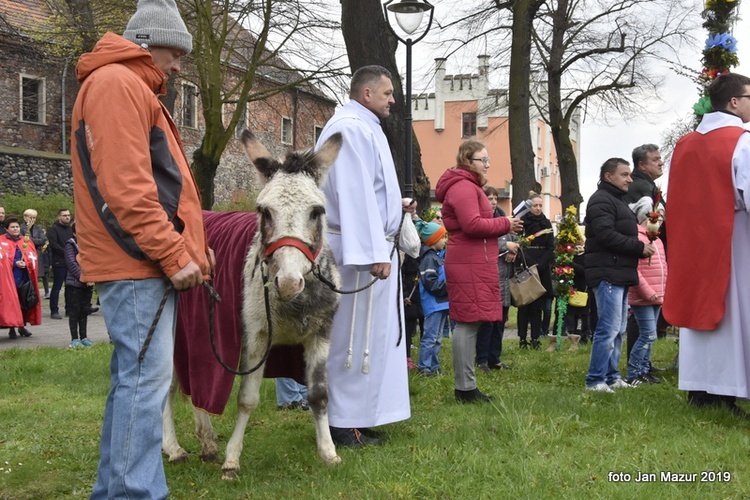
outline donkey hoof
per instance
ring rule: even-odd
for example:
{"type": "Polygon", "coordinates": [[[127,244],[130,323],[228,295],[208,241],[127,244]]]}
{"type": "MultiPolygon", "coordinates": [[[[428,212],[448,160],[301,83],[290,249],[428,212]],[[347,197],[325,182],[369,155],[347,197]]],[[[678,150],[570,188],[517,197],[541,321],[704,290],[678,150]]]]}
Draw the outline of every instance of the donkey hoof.
{"type": "Polygon", "coordinates": [[[218,463],[218,453],[214,452],[212,453],[201,454],[199,457],[203,462],[208,463],[218,463]]]}
{"type": "Polygon", "coordinates": [[[180,463],[184,463],[188,462],[188,454],[184,449],[180,449],[175,453],[169,456],[169,462],[175,464],[180,463]]]}
{"type": "Polygon", "coordinates": [[[237,478],[238,472],[235,468],[230,470],[222,470],[222,480],[233,481],[237,478]]]}
{"type": "Polygon", "coordinates": [[[324,460],[327,466],[335,466],[341,463],[343,461],[342,460],[338,455],[335,455],[332,457],[324,460]]]}

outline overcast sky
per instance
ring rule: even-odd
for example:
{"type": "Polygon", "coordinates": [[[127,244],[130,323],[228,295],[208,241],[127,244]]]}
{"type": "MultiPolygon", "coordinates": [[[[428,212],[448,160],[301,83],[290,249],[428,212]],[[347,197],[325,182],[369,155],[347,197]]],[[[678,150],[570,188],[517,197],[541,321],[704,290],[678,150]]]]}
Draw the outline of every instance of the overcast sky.
{"type": "MultiPolygon", "coordinates": [[[[699,97],[696,85],[691,79],[674,74],[665,64],[663,72],[666,82],[659,95],[660,99],[650,103],[647,116],[632,118],[625,122],[616,112],[607,113],[607,121],[588,119],[584,122],[581,140],[581,193],[586,200],[596,188],[599,168],[606,158],[621,157],[630,160],[633,148],[644,143],[654,143],[661,146],[664,136],[672,127],[676,121],[690,115],[693,105],[699,97]]],[[[413,93],[432,92],[435,85],[431,78],[434,70],[434,58],[442,55],[448,44],[443,34],[442,41],[437,35],[437,30],[433,28],[424,40],[414,46],[413,67],[413,93]]],[[[739,10],[740,20],[735,27],[734,34],[738,41],[738,54],[741,64],[734,71],[750,75],[750,2],[741,2],[739,10]]],[[[686,49],[682,54],[684,65],[700,69],[701,53],[707,34],[701,25],[700,9],[703,4],[703,0],[696,0],[695,23],[699,28],[695,31],[696,45],[691,49],[686,49]]],[[[477,57],[483,48],[475,45],[471,50],[463,50],[449,57],[447,63],[448,74],[476,72],[477,57]]],[[[455,5],[456,0],[434,0],[436,19],[443,23],[455,14],[450,5],[455,5]]],[[[401,73],[405,72],[404,48],[400,45],[398,54],[401,73]]],[[[507,81],[500,81],[498,86],[507,86],[507,81]]],[[[666,173],[662,180],[666,180],[666,173]]]]}

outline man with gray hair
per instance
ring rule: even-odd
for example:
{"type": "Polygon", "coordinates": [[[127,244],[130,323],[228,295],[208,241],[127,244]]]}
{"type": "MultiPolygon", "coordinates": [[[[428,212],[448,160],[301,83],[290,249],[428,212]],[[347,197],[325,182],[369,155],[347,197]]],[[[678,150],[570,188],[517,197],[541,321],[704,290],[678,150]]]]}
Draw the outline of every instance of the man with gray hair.
{"type": "Polygon", "coordinates": [[[623,199],[626,203],[635,203],[645,196],[652,197],[656,188],[655,180],[659,178],[663,175],[663,161],[658,146],[653,144],[645,144],[635,148],[632,153],[633,169],[631,176],[633,181],[629,188],[628,192],[623,199]]]}
{"type": "Polygon", "coordinates": [[[171,115],[157,97],[165,94],[169,76],[180,71],[180,59],[192,50],[192,39],[173,0],[141,0],[122,37],[110,32],[97,42],[92,52],[82,55],[75,70],[81,85],[72,114],[72,159],[81,281],[96,284],[106,325],[114,346],[110,367],[110,390],[105,404],[96,483],[90,498],[168,498],[168,492],[161,455],[162,437],[162,412],[171,381],[177,296],[176,291],[193,288],[208,278],[213,259],[208,248],[202,216],[199,193],[171,115]],[[162,299],[165,304],[147,350],[140,355],[162,299]]]}

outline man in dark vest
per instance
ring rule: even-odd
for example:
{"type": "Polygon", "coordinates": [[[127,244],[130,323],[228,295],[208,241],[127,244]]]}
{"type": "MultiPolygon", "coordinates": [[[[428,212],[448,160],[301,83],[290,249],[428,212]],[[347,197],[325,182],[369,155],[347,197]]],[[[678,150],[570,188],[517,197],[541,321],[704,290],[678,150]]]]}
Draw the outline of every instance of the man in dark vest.
{"type": "Polygon", "coordinates": [[[679,389],[688,391],[688,401],[695,406],[724,405],[737,414],[747,416],[735,403],[735,398],[750,398],[750,288],[746,279],[750,274],[750,170],[750,136],[742,125],[750,121],[750,78],[730,72],[715,79],[707,89],[714,111],[705,115],[696,131],[685,135],[676,145],[669,173],[669,202],[667,207],[669,272],[663,309],[665,318],[672,324],[680,327],[679,368],[679,389]]]}

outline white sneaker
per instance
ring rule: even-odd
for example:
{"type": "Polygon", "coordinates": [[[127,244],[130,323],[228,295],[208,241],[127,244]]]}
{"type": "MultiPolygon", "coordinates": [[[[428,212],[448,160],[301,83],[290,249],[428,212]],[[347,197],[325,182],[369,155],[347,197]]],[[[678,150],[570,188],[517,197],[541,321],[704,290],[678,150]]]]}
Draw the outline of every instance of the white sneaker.
{"type": "Polygon", "coordinates": [[[633,388],[634,386],[629,384],[620,378],[618,378],[611,384],[609,384],[609,388],[615,389],[626,388],[633,388]]]}
{"type": "Polygon", "coordinates": [[[603,383],[599,383],[592,386],[586,386],[586,390],[589,391],[595,392],[614,393],[614,391],[606,383],[602,382],[603,383]]]}

